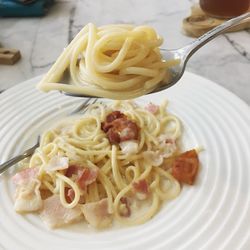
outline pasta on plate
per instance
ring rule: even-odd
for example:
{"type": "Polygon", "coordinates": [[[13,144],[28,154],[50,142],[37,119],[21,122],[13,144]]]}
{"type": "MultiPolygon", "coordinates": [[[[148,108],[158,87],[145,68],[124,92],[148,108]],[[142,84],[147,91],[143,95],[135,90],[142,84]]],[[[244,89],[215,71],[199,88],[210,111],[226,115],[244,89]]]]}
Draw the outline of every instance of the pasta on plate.
{"type": "Polygon", "coordinates": [[[59,90],[69,93],[103,97],[112,99],[121,100],[129,99],[141,96],[154,90],[162,81],[167,82],[170,80],[169,68],[178,64],[178,60],[170,60],[166,61],[162,58],[159,47],[164,40],[158,35],[154,29],[148,26],[137,26],[121,24],[115,24],[98,27],[90,23],[83,28],[76,36],[64,51],[41,81],[37,87],[41,90],[47,92],[51,90],[59,90]],[[70,84],[59,83],[63,78],[66,71],[70,77],[65,81],[70,84]]]}
{"type": "Polygon", "coordinates": [[[193,184],[198,170],[199,163],[196,151],[192,150],[182,153],[180,151],[179,141],[181,136],[181,123],[177,117],[167,112],[166,107],[167,103],[163,102],[160,106],[150,103],[143,107],[132,101],[118,101],[111,103],[90,105],[85,115],[67,118],[45,132],[42,136],[40,146],[28,161],[22,162],[22,169],[12,178],[16,186],[14,207],[17,212],[33,212],[38,211],[43,221],[51,228],[58,227],[81,220],[86,220],[92,227],[101,228],[109,226],[114,221],[127,225],[136,225],[144,223],[153,217],[159,210],[163,202],[176,198],[181,190],[181,183],[193,184]]]}

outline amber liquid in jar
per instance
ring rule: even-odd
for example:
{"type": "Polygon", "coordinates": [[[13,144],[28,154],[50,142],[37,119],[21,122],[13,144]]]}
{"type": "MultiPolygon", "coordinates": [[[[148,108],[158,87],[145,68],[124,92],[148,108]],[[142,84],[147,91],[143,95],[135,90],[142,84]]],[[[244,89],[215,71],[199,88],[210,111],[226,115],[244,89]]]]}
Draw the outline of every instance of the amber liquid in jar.
{"type": "Polygon", "coordinates": [[[237,16],[247,12],[250,6],[250,0],[200,0],[200,6],[204,12],[205,12],[211,16],[222,18],[229,18],[237,16]]]}

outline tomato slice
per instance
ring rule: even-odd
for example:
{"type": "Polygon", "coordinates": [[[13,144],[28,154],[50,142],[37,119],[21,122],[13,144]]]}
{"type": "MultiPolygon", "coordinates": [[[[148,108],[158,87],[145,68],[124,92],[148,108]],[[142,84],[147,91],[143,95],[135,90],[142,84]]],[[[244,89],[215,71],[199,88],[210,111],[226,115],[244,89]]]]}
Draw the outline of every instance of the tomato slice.
{"type": "Polygon", "coordinates": [[[181,182],[192,185],[194,182],[196,178],[198,171],[199,165],[199,161],[197,152],[195,150],[191,150],[183,153],[176,157],[173,163],[172,171],[172,175],[180,182],[181,182]]]}

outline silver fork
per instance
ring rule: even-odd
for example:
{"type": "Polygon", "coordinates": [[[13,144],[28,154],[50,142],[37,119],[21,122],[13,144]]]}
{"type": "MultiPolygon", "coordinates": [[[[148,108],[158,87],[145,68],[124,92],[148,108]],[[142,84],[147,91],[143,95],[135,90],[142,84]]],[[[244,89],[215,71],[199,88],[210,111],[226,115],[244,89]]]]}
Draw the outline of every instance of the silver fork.
{"type": "MultiPolygon", "coordinates": [[[[160,49],[164,59],[169,60],[174,59],[179,60],[180,64],[170,69],[171,79],[165,83],[164,81],[158,84],[155,89],[147,94],[158,92],[168,88],[176,84],[182,77],[186,67],[187,62],[193,54],[207,43],[215,38],[231,27],[237,24],[241,21],[250,17],[250,12],[249,12],[242,15],[229,20],[214,28],[184,47],[177,49],[168,50],[166,49],[160,49]]],[[[63,94],[71,96],[82,97],[89,97],[88,95],[65,92],[62,92],[63,94]]],[[[92,97],[97,97],[93,95],[92,97]]],[[[126,98],[126,96],[123,97],[126,98]]]]}
{"type": "MultiPolygon", "coordinates": [[[[2,174],[9,168],[20,161],[28,157],[34,153],[35,149],[39,147],[40,143],[40,134],[37,139],[37,140],[36,144],[31,147],[23,152],[23,153],[19,155],[14,157],[6,162],[2,164],[0,164],[0,175],[2,174]]],[[[98,98],[87,98],[87,100],[80,105],[70,113],[66,116],[70,116],[78,113],[82,110],[81,114],[85,113],[87,110],[88,106],[97,102],[98,98]]]]}

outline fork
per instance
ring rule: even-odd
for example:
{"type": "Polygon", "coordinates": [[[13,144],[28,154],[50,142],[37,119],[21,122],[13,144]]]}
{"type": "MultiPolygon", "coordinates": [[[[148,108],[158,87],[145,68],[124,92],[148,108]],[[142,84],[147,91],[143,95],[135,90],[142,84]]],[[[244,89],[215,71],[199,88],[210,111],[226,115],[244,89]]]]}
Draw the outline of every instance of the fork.
{"type": "MultiPolygon", "coordinates": [[[[36,144],[31,147],[23,152],[23,153],[17,156],[16,156],[2,164],[0,164],[0,175],[2,174],[9,168],[20,161],[28,157],[34,153],[35,149],[39,147],[40,145],[40,134],[37,139],[37,140],[36,144]]],[[[94,99],[91,103],[92,98],[87,98],[87,100],[80,105],[70,113],[66,116],[70,116],[78,113],[82,110],[81,114],[84,114],[87,110],[88,106],[97,102],[98,98],[94,98],[94,99]]]]}
{"type": "MultiPolygon", "coordinates": [[[[215,38],[219,35],[233,26],[250,17],[250,12],[241,15],[237,17],[231,19],[225,22],[211,30],[206,33],[189,44],[181,48],[169,50],[161,48],[161,54],[165,60],[169,60],[174,59],[180,62],[179,64],[171,69],[170,70],[171,79],[166,82],[160,82],[156,88],[150,91],[146,94],[155,93],[161,91],[170,87],[176,84],[180,80],[183,75],[188,61],[192,55],[207,43],[215,38]]],[[[69,96],[82,97],[90,97],[88,95],[66,92],[63,91],[62,93],[69,96]]],[[[98,97],[93,95],[92,97],[98,97]]]]}

